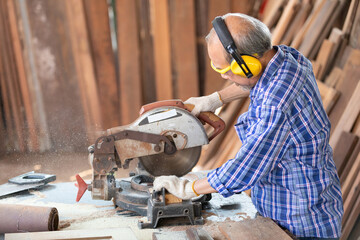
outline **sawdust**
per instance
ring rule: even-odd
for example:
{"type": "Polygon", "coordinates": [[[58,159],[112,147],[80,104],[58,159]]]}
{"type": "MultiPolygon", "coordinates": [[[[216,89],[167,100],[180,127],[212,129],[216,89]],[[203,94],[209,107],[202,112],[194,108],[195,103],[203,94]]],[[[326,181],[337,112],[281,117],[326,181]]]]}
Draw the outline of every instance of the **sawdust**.
{"type": "Polygon", "coordinates": [[[36,164],[35,166],[34,164],[34,168],[33,166],[34,171],[38,171],[41,170],[41,165],[40,164],[36,164]]]}
{"type": "Polygon", "coordinates": [[[242,212],[238,212],[240,213],[236,213],[236,215],[243,215],[247,216],[247,214],[242,212]]]}
{"type": "Polygon", "coordinates": [[[115,211],[113,210],[105,210],[107,211],[96,212],[89,215],[88,216],[76,217],[68,220],[64,220],[60,221],[60,230],[65,228],[69,228],[72,224],[77,223],[81,223],[90,221],[96,219],[102,218],[106,218],[113,217],[115,213],[115,211]]]}
{"type": "MultiPolygon", "coordinates": [[[[83,171],[79,173],[78,174],[84,179],[91,179],[93,171],[92,169],[88,169],[88,170],[83,171]]],[[[76,177],[75,176],[71,176],[70,179],[71,182],[76,181],[76,177]]]]}
{"type": "Polygon", "coordinates": [[[46,195],[37,190],[29,190],[29,193],[38,197],[39,198],[46,198],[46,195]]]}
{"type": "Polygon", "coordinates": [[[212,212],[204,211],[201,212],[201,213],[204,218],[207,218],[211,216],[216,216],[216,214],[212,212]]]}
{"type": "Polygon", "coordinates": [[[257,211],[255,207],[252,203],[250,197],[245,194],[246,193],[242,193],[228,198],[224,198],[219,194],[212,194],[212,198],[210,202],[211,208],[206,211],[208,215],[206,218],[207,221],[216,222],[222,222],[230,220],[233,221],[241,221],[245,219],[254,219],[257,211]]]}

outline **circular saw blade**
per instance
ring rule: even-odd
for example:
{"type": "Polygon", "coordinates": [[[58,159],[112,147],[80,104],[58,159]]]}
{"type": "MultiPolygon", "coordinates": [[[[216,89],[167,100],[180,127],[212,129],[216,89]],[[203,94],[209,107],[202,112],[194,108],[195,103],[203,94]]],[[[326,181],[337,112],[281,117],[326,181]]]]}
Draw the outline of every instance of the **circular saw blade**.
{"type": "Polygon", "coordinates": [[[201,152],[201,146],[197,146],[199,147],[195,147],[176,151],[174,154],[170,155],[163,153],[154,155],[139,157],[139,160],[146,171],[154,176],[169,175],[183,176],[184,175],[191,171],[191,169],[195,166],[199,159],[201,152]]]}

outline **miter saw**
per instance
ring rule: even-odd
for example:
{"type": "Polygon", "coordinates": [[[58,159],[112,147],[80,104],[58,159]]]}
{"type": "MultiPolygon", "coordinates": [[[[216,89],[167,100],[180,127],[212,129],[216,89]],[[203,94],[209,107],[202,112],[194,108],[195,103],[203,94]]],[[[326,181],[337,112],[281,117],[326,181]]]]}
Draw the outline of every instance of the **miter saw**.
{"type": "Polygon", "coordinates": [[[93,170],[92,183],[87,185],[79,175],[76,176],[79,188],[77,202],[87,189],[91,191],[93,199],[113,200],[115,205],[127,210],[133,211],[143,216],[147,216],[148,222],[140,221],[139,228],[156,227],[162,218],[185,218],[192,224],[200,224],[204,221],[201,216],[201,202],[208,200],[206,195],[193,200],[184,200],[178,199],[165,191],[156,192],[151,189],[154,177],[164,175],[173,175],[182,176],[190,172],[198,161],[201,151],[201,146],[206,144],[223,131],[225,124],[220,118],[211,112],[201,112],[197,118],[190,113],[194,105],[185,105],[181,100],[167,100],[153,103],[143,106],[140,111],[140,118],[128,125],[115,127],[107,130],[105,134],[97,139],[94,145],[89,147],[89,160],[93,170]],[[138,166],[135,173],[130,179],[120,180],[115,179],[114,172],[121,168],[125,169],[129,167],[129,162],[138,157],[138,166]],[[205,123],[209,124],[214,129],[208,137],[204,127],[205,123]]]}

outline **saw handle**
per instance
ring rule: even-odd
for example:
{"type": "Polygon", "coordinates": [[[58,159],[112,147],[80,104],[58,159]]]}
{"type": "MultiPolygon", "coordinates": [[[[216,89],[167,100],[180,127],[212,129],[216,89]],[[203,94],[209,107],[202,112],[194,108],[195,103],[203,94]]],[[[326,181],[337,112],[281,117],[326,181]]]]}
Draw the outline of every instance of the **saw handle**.
{"type": "MultiPolygon", "coordinates": [[[[208,135],[209,142],[213,139],[225,129],[225,124],[223,120],[212,112],[201,112],[197,117],[197,118],[213,127],[215,129],[214,130],[209,137],[208,135]]],[[[160,101],[148,104],[143,106],[140,110],[140,115],[144,114],[146,112],[155,108],[166,106],[172,106],[181,108],[187,110],[191,112],[194,107],[194,105],[190,104],[185,104],[180,100],[163,100],[165,101],[160,101]]]]}
{"type": "MultiPolygon", "coordinates": [[[[208,124],[212,127],[214,128],[214,130],[208,138],[210,142],[213,139],[225,129],[225,124],[223,120],[215,114],[213,112],[207,111],[209,112],[202,112],[196,117],[202,121],[208,124]]],[[[191,112],[192,110],[195,106],[191,104],[186,104],[184,105],[187,110],[191,112]]]]}

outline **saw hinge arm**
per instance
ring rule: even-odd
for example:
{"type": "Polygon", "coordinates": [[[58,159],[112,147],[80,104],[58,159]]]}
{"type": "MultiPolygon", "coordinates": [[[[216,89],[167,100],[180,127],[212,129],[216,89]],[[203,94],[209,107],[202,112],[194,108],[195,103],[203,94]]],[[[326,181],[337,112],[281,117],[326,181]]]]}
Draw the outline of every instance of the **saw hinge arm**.
{"type": "Polygon", "coordinates": [[[169,138],[163,135],[150,133],[135,131],[129,130],[125,130],[109,136],[113,136],[116,142],[118,140],[129,139],[155,144],[154,150],[157,152],[161,152],[161,145],[160,147],[161,142],[165,142],[164,148],[164,152],[168,154],[172,154],[176,152],[176,148],[175,143],[171,142],[169,138]]]}
{"type": "MultiPolygon", "coordinates": [[[[176,152],[176,146],[167,136],[156,134],[129,130],[125,130],[120,132],[106,136],[99,137],[95,142],[94,151],[94,155],[93,166],[96,171],[101,174],[105,174],[110,172],[114,166],[115,156],[115,141],[122,140],[126,139],[135,140],[148,143],[155,144],[154,149],[155,152],[160,152],[162,148],[161,147],[161,143],[164,143],[164,153],[168,154],[172,154],[176,152]]],[[[118,162],[116,165],[119,166],[118,162]]]]}

